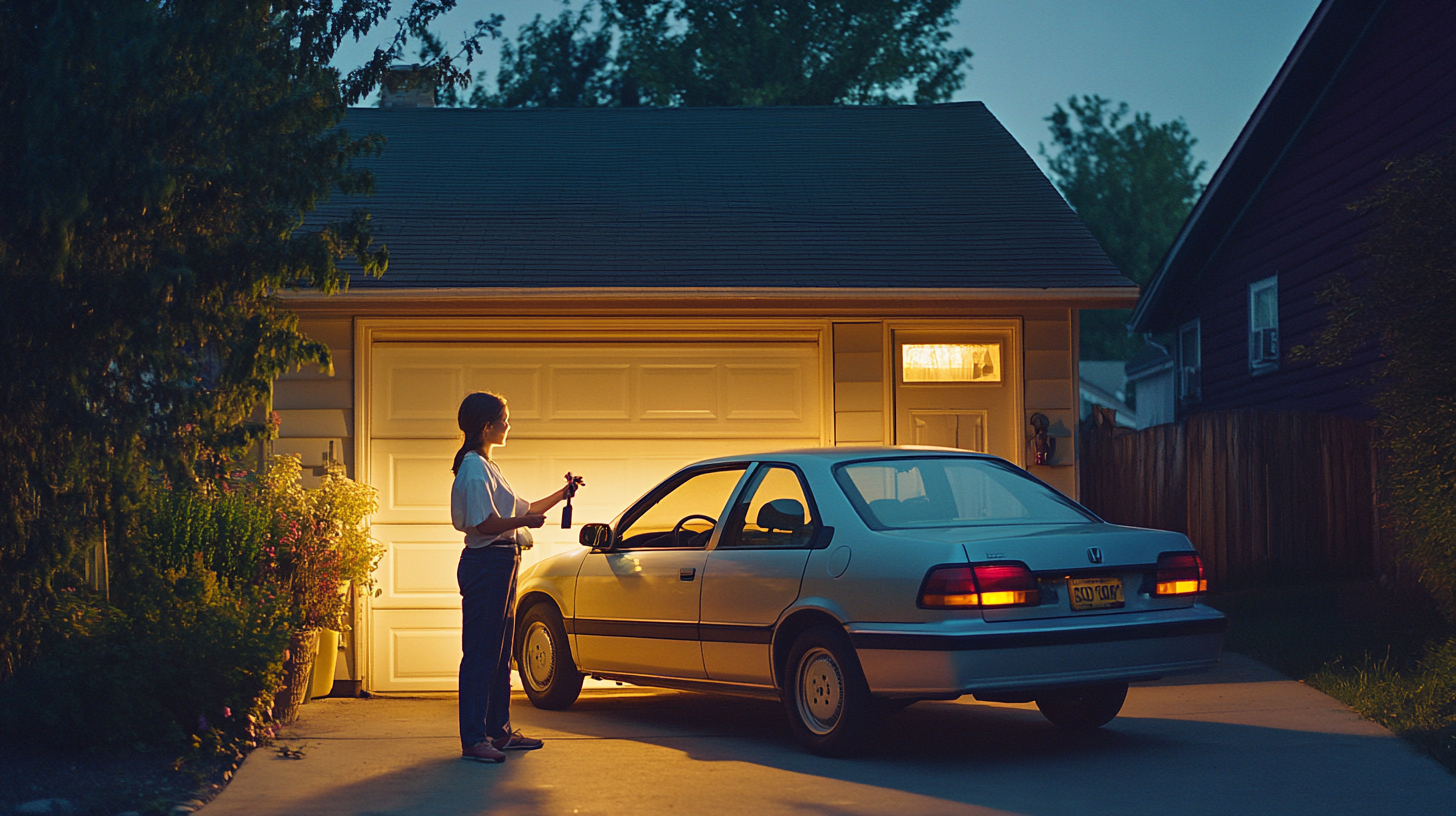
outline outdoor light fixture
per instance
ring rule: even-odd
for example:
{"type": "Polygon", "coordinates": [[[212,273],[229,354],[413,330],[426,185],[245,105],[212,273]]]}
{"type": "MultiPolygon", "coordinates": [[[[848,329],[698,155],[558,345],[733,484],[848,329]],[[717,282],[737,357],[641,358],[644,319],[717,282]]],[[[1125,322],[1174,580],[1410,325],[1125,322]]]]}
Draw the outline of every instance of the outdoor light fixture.
{"type": "Polygon", "coordinates": [[[902,346],[902,382],[1002,382],[1000,343],[987,343],[983,344],[906,344],[902,346]]]}

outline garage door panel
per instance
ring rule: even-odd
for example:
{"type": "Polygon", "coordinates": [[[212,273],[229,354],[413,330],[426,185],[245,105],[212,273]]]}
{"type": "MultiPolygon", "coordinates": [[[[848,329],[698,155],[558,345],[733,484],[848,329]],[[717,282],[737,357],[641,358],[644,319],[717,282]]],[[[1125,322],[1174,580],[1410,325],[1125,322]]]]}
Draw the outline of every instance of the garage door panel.
{"type": "MultiPolygon", "coordinates": [[[[464,393],[487,391],[507,395],[513,424],[524,421],[541,419],[543,414],[542,397],[543,392],[542,383],[546,376],[546,367],[541,364],[515,364],[481,365],[465,365],[465,389],[454,401],[457,410],[464,393]]],[[[450,420],[455,421],[452,413],[450,420]]]]}
{"type": "Polygon", "coordinates": [[[378,594],[372,601],[373,608],[420,608],[459,609],[460,601],[456,579],[456,569],[463,544],[463,535],[447,524],[423,525],[374,524],[371,532],[384,548],[385,552],[375,573],[378,594]]]}
{"type": "Polygon", "coordinates": [[[724,366],[727,382],[726,392],[729,396],[726,416],[727,420],[753,420],[761,423],[766,420],[787,421],[797,423],[804,422],[810,402],[817,408],[818,381],[815,377],[813,395],[806,388],[806,372],[802,366],[785,364],[773,365],[731,364],[724,366]]]}
{"type": "Polygon", "coordinates": [[[451,691],[457,689],[459,664],[461,657],[461,620],[459,610],[405,610],[377,609],[373,614],[371,689],[382,691],[451,691]]]}
{"type": "Polygon", "coordinates": [[[813,343],[759,344],[718,344],[619,344],[539,346],[378,344],[374,352],[378,386],[372,396],[371,435],[376,438],[443,438],[457,435],[456,410],[466,391],[487,390],[503,394],[511,403],[514,438],[816,438],[821,437],[819,352],[813,343]]]}
{"type": "MultiPolygon", "coordinates": [[[[549,416],[553,420],[628,420],[632,418],[630,407],[632,367],[627,363],[588,365],[554,365],[550,367],[551,410],[549,416]]],[[[521,431],[527,431],[528,427],[522,426],[521,431]]]]}

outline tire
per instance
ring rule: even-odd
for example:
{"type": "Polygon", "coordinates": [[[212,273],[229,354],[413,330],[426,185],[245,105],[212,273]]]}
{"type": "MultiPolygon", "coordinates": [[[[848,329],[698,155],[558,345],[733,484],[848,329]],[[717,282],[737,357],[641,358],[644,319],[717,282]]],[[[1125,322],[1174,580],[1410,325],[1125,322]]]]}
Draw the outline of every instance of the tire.
{"type": "Polygon", "coordinates": [[[540,603],[530,608],[522,619],[517,657],[519,672],[526,694],[535,708],[547,710],[560,710],[571,706],[579,696],[584,679],[573,660],[561,616],[552,603],[540,603]]]}
{"type": "Polygon", "coordinates": [[[1092,731],[1106,724],[1116,717],[1125,702],[1128,686],[1125,682],[1064,689],[1046,693],[1036,698],[1036,704],[1040,711],[1054,726],[1065,731],[1082,732],[1092,731]]]}
{"type": "Polygon", "coordinates": [[[827,756],[845,756],[863,749],[882,710],[870,694],[853,647],[843,632],[829,627],[814,627],[800,634],[788,653],[782,697],[791,728],[796,739],[811,752],[827,756]]]}

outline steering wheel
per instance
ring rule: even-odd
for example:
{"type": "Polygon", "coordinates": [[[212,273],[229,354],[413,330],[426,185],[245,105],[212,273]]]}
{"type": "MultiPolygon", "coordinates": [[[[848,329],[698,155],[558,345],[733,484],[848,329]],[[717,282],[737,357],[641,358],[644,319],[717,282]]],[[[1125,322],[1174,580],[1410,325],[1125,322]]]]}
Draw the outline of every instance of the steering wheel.
{"type": "MultiPolygon", "coordinates": [[[[679,542],[679,534],[686,523],[692,520],[697,519],[705,520],[715,527],[717,523],[717,520],[705,515],[699,514],[693,514],[685,517],[678,521],[671,532],[673,539],[674,546],[682,546],[679,542]]],[[[694,535],[699,535],[702,533],[694,533],[694,535]]]]}

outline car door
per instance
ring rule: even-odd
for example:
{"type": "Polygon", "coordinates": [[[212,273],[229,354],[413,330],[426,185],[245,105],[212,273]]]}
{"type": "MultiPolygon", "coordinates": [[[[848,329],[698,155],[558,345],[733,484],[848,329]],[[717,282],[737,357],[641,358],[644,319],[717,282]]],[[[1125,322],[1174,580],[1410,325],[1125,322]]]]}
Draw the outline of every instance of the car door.
{"type": "Polygon", "coordinates": [[[702,590],[700,633],[705,670],[709,679],[772,686],[771,643],[774,626],[780,614],[797,598],[810,549],[823,540],[824,530],[804,481],[796,470],[786,465],[762,464],[754,471],[727,519],[715,548],[708,554],[702,590]]]}
{"type": "Polygon", "coordinates": [[[574,628],[579,668],[589,671],[700,679],[706,677],[698,637],[699,602],[708,545],[747,469],[744,463],[698,469],[677,474],[628,511],[614,530],[614,547],[608,551],[593,551],[585,557],[577,579],[574,628]]]}

